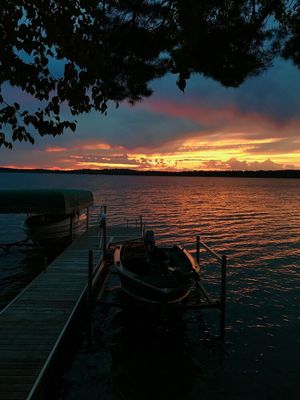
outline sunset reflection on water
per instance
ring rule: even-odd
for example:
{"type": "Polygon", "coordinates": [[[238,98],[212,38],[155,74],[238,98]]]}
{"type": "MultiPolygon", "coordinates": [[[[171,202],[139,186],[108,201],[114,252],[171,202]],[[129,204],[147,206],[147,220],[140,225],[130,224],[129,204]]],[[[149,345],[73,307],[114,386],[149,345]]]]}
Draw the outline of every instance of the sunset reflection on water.
{"type": "MultiPolygon", "coordinates": [[[[96,309],[95,317],[102,315],[95,327],[95,346],[93,355],[88,353],[84,340],[73,360],[72,366],[63,379],[62,386],[69,387],[60,398],[65,399],[77,399],[76,393],[85,393],[89,390],[96,399],[102,392],[109,399],[141,399],[142,390],[148,387],[148,394],[143,395],[145,399],[150,399],[158,388],[157,382],[162,383],[161,395],[195,400],[201,393],[212,399],[233,399],[250,398],[265,399],[298,398],[300,394],[299,371],[300,341],[298,335],[300,327],[299,311],[300,301],[300,180],[285,179],[209,178],[107,176],[12,174],[0,174],[1,188],[34,187],[76,188],[92,190],[97,204],[106,204],[108,208],[108,220],[112,222],[125,222],[126,218],[135,218],[142,214],[148,228],[155,230],[158,243],[183,243],[188,249],[195,249],[195,236],[199,234],[204,241],[217,251],[229,257],[228,278],[227,339],[224,347],[212,339],[218,328],[218,318],[214,312],[190,312],[167,321],[144,316],[144,325],[134,325],[137,317],[115,311],[110,314],[103,310],[96,309]],[[148,368],[149,380],[145,377],[146,364],[148,368]],[[172,386],[172,376],[176,384],[172,386]],[[81,373],[82,367],[87,373],[81,373]]],[[[219,292],[219,269],[202,250],[200,259],[207,288],[215,297],[219,292]]],[[[12,279],[22,279],[29,267],[16,262],[12,279]]],[[[5,254],[1,259],[1,269],[5,264],[5,254]]]]}

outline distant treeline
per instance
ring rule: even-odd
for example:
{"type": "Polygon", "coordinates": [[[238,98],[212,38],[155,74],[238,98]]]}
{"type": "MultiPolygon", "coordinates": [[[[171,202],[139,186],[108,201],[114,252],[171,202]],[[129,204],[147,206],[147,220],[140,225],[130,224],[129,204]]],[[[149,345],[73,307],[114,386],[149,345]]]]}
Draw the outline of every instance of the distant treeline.
{"type": "Polygon", "coordinates": [[[156,171],[140,171],[128,169],[104,169],[100,170],[96,169],[89,169],[67,170],[69,171],[62,170],[30,169],[0,168],[0,172],[30,173],[65,174],[79,174],[102,175],[124,175],[147,176],[173,176],[196,177],[245,177],[268,178],[300,178],[300,170],[273,170],[267,171],[263,170],[257,171],[239,171],[235,170],[225,171],[156,171]]]}

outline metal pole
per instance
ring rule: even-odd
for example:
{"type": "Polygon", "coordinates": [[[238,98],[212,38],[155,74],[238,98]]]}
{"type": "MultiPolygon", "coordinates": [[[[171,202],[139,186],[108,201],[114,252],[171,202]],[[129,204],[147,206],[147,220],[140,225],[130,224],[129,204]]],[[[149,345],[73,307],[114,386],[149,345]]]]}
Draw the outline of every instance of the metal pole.
{"type": "Polygon", "coordinates": [[[73,217],[74,216],[70,215],[70,236],[72,242],[73,240],[73,217]]]}
{"type": "Polygon", "coordinates": [[[92,305],[93,289],[92,285],[93,281],[93,251],[89,249],[88,258],[88,278],[87,299],[87,306],[88,325],[87,329],[88,333],[88,344],[89,348],[91,347],[92,339],[92,305]]]}
{"type": "Polygon", "coordinates": [[[226,275],[227,259],[225,255],[223,255],[222,258],[221,280],[221,303],[220,324],[220,335],[221,339],[224,339],[225,335],[225,322],[226,302],[226,275]]]}
{"type": "Polygon", "coordinates": [[[107,230],[106,222],[107,206],[103,206],[104,214],[102,229],[103,233],[103,257],[107,256],[106,255],[106,249],[107,237],[107,233],[106,228],[107,230]]]}
{"type": "Polygon", "coordinates": [[[141,214],[140,217],[140,231],[142,237],[143,229],[143,218],[141,214]]]}
{"type": "Polygon", "coordinates": [[[89,224],[89,207],[87,207],[86,216],[86,230],[88,230],[89,224]]]}
{"type": "Polygon", "coordinates": [[[143,223],[143,221],[142,217],[140,217],[141,219],[140,218],[141,226],[141,230],[140,234],[141,244],[145,243],[144,242],[145,230],[145,223],[143,223]]]}
{"type": "Polygon", "coordinates": [[[88,293],[87,291],[88,299],[88,304],[89,308],[91,308],[92,300],[92,295],[93,287],[92,289],[93,273],[93,251],[91,250],[89,250],[88,257],[88,293]]]}
{"type": "Polygon", "coordinates": [[[198,265],[199,265],[200,255],[200,237],[198,234],[196,237],[196,260],[198,265]]]}

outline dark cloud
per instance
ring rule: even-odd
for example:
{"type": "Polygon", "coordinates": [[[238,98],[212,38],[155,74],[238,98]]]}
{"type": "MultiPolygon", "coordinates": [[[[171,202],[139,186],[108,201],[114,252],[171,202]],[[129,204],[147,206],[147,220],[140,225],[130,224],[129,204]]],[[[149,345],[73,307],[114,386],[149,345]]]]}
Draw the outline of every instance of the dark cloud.
{"type": "MultiPolygon", "coordinates": [[[[72,167],[75,163],[86,162],[136,165],[148,168],[158,165],[167,169],[169,165],[166,159],[157,158],[150,160],[146,157],[134,157],[127,155],[132,153],[149,154],[154,153],[165,155],[186,152],[180,160],[173,161],[173,165],[188,161],[201,163],[201,157],[205,152],[220,151],[234,155],[241,149],[245,160],[245,151],[249,154],[271,157],[275,154],[295,153],[300,150],[299,132],[300,128],[300,72],[288,62],[276,61],[274,67],[257,77],[250,79],[236,89],[225,88],[215,81],[198,76],[192,76],[184,93],[180,92],[176,85],[176,76],[170,75],[152,84],[155,91],[153,97],[132,108],[123,103],[117,111],[113,105],[109,108],[108,117],[94,113],[78,116],[78,126],[75,133],[67,132],[61,137],[37,137],[34,147],[27,143],[16,143],[13,152],[0,147],[0,165],[15,165],[51,167],[72,167]],[[191,137],[194,141],[189,148],[182,146],[183,142],[191,137]],[[190,151],[199,153],[199,159],[194,155],[187,157],[190,151]],[[53,151],[43,151],[49,148],[53,151]]],[[[281,169],[280,165],[267,160],[263,163],[251,163],[234,159],[225,162],[216,160],[207,161],[203,167],[232,169],[281,169]]],[[[19,94],[15,89],[10,92],[12,101],[19,94]]],[[[27,104],[32,100],[25,95],[21,100],[27,104]]]]}
{"type": "Polygon", "coordinates": [[[299,115],[300,105],[300,71],[293,65],[289,62],[278,59],[270,69],[258,76],[250,78],[237,88],[225,88],[219,83],[210,79],[205,78],[199,75],[195,75],[188,81],[185,93],[183,94],[179,91],[175,84],[176,77],[171,75],[161,81],[158,81],[153,84],[153,88],[159,90],[160,96],[164,98],[171,98],[173,102],[178,102],[182,104],[198,105],[216,109],[226,107],[230,105],[236,106],[241,111],[247,113],[258,113],[270,116],[274,121],[285,121],[299,115]]]}
{"type": "Polygon", "coordinates": [[[117,110],[111,110],[107,117],[94,113],[81,118],[78,127],[78,134],[75,140],[97,139],[113,145],[119,145],[131,149],[138,147],[156,147],[168,142],[185,136],[191,132],[203,129],[200,123],[181,116],[175,117],[160,113],[156,111],[146,110],[139,106],[131,107],[124,105],[117,110]]]}

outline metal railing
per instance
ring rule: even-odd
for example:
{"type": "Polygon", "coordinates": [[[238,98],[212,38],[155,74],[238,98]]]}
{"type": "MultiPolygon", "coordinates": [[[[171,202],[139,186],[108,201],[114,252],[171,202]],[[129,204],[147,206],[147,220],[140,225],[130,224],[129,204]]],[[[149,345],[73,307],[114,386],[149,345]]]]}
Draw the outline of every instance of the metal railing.
{"type": "Polygon", "coordinates": [[[143,237],[145,229],[145,225],[143,220],[143,216],[141,215],[137,218],[130,218],[125,220],[127,229],[128,228],[133,226],[136,228],[140,227],[141,236],[143,237]]]}
{"type": "MultiPolygon", "coordinates": [[[[198,304],[192,308],[216,308],[220,309],[220,336],[223,340],[225,336],[226,300],[226,281],[227,259],[226,255],[220,255],[203,241],[201,240],[199,234],[196,237],[196,260],[199,266],[200,262],[200,248],[202,248],[208,252],[221,266],[221,282],[220,299],[219,301],[215,301],[210,298],[203,285],[200,276],[197,282],[198,287],[201,289],[207,302],[206,304],[198,304]]],[[[99,248],[101,248],[103,252],[103,260],[105,263],[107,247],[107,227],[106,223],[107,217],[107,207],[103,205],[99,206],[93,206],[92,213],[87,213],[87,226],[92,225],[97,226],[97,238],[99,238],[99,248]]],[[[127,228],[134,226],[135,228],[140,227],[141,234],[144,235],[145,227],[142,216],[138,218],[130,218],[125,220],[127,228]]],[[[89,254],[89,288],[92,288],[92,277],[96,271],[91,268],[93,255],[89,254]]],[[[91,292],[89,291],[88,297],[91,298],[91,292]]]]}
{"type": "Polygon", "coordinates": [[[219,304],[220,312],[220,335],[223,339],[225,335],[225,328],[226,306],[226,279],[227,263],[227,259],[226,255],[220,255],[206,244],[204,241],[200,240],[200,236],[198,234],[196,237],[196,259],[199,266],[200,264],[200,245],[207,251],[220,263],[221,267],[221,283],[220,300],[219,304]]]}

